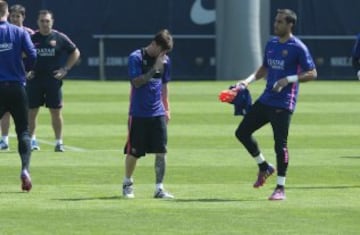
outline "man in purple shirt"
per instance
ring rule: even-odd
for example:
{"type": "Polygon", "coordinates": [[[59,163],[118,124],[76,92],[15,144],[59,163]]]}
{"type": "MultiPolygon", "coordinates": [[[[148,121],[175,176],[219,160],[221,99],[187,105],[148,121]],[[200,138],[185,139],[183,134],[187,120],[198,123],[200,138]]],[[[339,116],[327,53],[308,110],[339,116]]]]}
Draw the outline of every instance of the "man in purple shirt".
{"type": "Polygon", "coordinates": [[[163,29],[157,33],[151,42],[147,47],[136,50],[130,54],[128,64],[128,70],[131,84],[130,105],[128,125],[129,130],[128,139],[124,151],[126,155],[125,166],[125,175],[123,183],[123,196],[126,198],[134,198],[133,183],[132,176],[138,159],[148,153],[155,153],[155,163],[156,185],[154,198],[173,198],[173,195],[165,191],[163,185],[163,181],[166,167],[167,139],[167,123],[170,118],[170,106],[168,96],[168,83],[170,80],[170,69],[171,63],[170,59],[166,54],[172,50],[173,46],[173,40],[169,30],[163,29]]]}
{"type": "Polygon", "coordinates": [[[262,66],[253,74],[244,80],[239,81],[237,85],[242,85],[247,86],[251,83],[262,78],[266,78],[266,86],[264,91],[257,101],[253,105],[250,111],[246,114],[236,130],[236,136],[255,160],[259,167],[258,177],[253,186],[257,188],[261,187],[265,182],[267,178],[275,172],[275,167],[268,163],[265,159],[259,148],[257,143],[252,134],[261,127],[268,123],[272,126],[275,143],[275,148],[277,163],[277,184],[269,200],[285,200],[285,189],[284,189],[289,157],[287,145],[287,140],[291,117],[294,111],[299,87],[299,82],[304,82],[312,80],[316,78],[317,72],[312,58],[306,46],[296,37],[292,34],[292,30],[296,23],[297,17],[293,11],[288,9],[278,9],[274,24],[274,33],[276,36],[269,40],[266,46],[262,66]]]}
{"type": "Polygon", "coordinates": [[[26,64],[28,70],[32,69],[35,63],[36,57],[37,57],[35,48],[30,38],[30,35],[23,29],[7,22],[7,18],[9,14],[8,5],[5,1],[0,1],[0,119],[5,112],[10,112],[14,120],[18,143],[18,149],[21,159],[22,164],[20,177],[22,182],[22,189],[26,191],[31,191],[32,185],[29,170],[31,152],[30,143],[30,137],[28,127],[28,102],[25,88],[26,78],[24,66],[26,64]],[[26,55],[24,63],[23,61],[23,52],[26,55]]]}

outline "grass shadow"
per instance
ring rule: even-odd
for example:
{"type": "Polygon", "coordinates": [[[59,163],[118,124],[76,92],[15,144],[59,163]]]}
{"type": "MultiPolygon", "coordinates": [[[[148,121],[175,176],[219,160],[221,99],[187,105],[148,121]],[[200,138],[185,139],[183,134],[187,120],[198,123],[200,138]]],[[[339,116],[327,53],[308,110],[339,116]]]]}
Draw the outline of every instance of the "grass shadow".
{"type": "Polygon", "coordinates": [[[340,156],[340,158],[344,158],[353,159],[360,159],[360,156],[340,156]]]}
{"type": "Polygon", "coordinates": [[[51,200],[64,201],[83,201],[100,200],[118,200],[124,198],[121,196],[112,196],[108,197],[92,197],[76,198],[63,198],[53,199],[51,200]]]}
{"type": "Polygon", "coordinates": [[[195,198],[191,199],[191,198],[189,199],[181,199],[167,200],[167,201],[184,203],[195,202],[212,203],[219,203],[234,202],[238,202],[255,201],[263,201],[266,199],[228,199],[210,198],[195,198]]]}
{"type": "Polygon", "coordinates": [[[296,190],[300,189],[302,190],[307,189],[311,190],[316,189],[322,190],[323,189],[349,189],[360,188],[360,185],[335,185],[333,186],[290,186],[285,188],[287,189],[296,190]]]}

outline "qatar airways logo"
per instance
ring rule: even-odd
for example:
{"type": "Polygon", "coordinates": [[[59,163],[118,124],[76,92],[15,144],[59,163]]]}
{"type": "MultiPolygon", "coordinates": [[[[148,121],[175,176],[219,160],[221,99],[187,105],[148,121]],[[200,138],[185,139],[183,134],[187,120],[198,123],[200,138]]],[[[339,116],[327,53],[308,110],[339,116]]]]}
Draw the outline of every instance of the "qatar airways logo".
{"type": "Polygon", "coordinates": [[[37,48],[37,52],[38,56],[48,57],[51,56],[55,56],[55,48],[37,48]]]}
{"type": "Polygon", "coordinates": [[[13,44],[11,43],[1,43],[0,46],[0,52],[2,52],[12,50],[13,46],[13,44]]]}
{"type": "Polygon", "coordinates": [[[283,70],[284,70],[285,65],[285,61],[284,60],[272,59],[268,59],[267,62],[270,68],[271,67],[272,69],[283,70]]]}

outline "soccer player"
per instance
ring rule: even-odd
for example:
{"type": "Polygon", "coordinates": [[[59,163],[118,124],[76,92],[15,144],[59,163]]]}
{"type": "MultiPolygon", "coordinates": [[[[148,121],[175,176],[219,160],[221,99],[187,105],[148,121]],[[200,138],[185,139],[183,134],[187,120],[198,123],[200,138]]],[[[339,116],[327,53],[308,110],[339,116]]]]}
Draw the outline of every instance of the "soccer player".
{"type": "Polygon", "coordinates": [[[137,160],[148,153],[155,153],[155,169],[156,181],[154,198],[173,198],[173,195],[164,190],[163,183],[166,167],[167,139],[167,124],[170,118],[170,107],[168,93],[168,83],[171,79],[170,74],[170,58],[166,55],[173,49],[173,41],[172,36],[168,30],[164,29],[156,34],[150,44],[144,48],[138,49],[132,52],[129,57],[128,70],[130,78],[131,88],[129,118],[128,122],[129,134],[127,142],[124,151],[126,155],[125,164],[125,176],[123,182],[123,196],[126,198],[134,198],[133,184],[133,180],[132,176],[136,166],[137,160]]]}
{"type": "Polygon", "coordinates": [[[35,132],[39,107],[45,104],[50,111],[53,129],[55,134],[55,152],[64,152],[63,138],[62,133],[63,122],[62,109],[63,105],[62,98],[62,88],[63,80],[69,71],[79,59],[80,53],[76,46],[65,34],[53,29],[54,18],[52,12],[48,10],[40,10],[37,21],[39,29],[31,37],[33,42],[36,47],[38,55],[38,59],[35,67],[28,79],[27,92],[29,99],[29,127],[32,138],[31,145],[32,150],[41,150],[37,142],[35,132]]]}
{"type": "Polygon", "coordinates": [[[353,48],[352,55],[352,64],[354,69],[356,70],[358,79],[360,80],[360,34],[358,34],[356,38],[356,40],[353,48]]]}
{"type": "Polygon", "coordinates": [[[29,171],[31,152],[30,145],[30,137],[28,129],[28,102],[25,88],[26,78],[24,64],[30,69],[33,67],[36,59],[36,51],[28,33],[23,29],[11,24],[6,21],[9,14],[8,5],[5,1],[0,0],[0,86],[0,117],[2,117],[5,112],[10,112],[14,120],[18,143],[18,149],[21,160],[21,172],[20,176],[22,183],[22,189],[26,191],[30,191],[32,187],[32,184],[29,171]],[[26,63],[23,63],[23,52],[26,56],[26,63]]]}
{"type": "Polygon", "coordinates": [[[262,78],[266,78],[266,86],[264,91],[240,123],[236,131],[236,137],[245,147],[257,163],[259,168],[258,177],[253,186],[257,188],[261,187],[265,183],[266,179],[276,171],[274,166],[267,162],[261,152],[257,143],[252,134],[257,130],[266,124],[270,122],[273,132],[277,164],[277,184],[273,193],[268,200],[282,200],[286,198],[285,193],[285,183],[286,175],[289,159],[289,154],[287,146],[287,140],[291,117],[295,108],[299,86],[299,82],[304,82],[312,80],[317,77],[317,72],[312,57],[304,43],[291,33],[297,21],[297,15],[290,9],[278,9],[274,24],[274,37],[269,40],[266,45],[262,64],[254,74],[250,75],[247,79],[239,81],[237,85],[243,85],[247,86],[251,83],[262,78]]]}
{"type": "MultiPolygon", "coordinates": [[[[29,28],[24,26],[23,23],[25,19],[25,15],[26,9],[21,5],[17,4],[11,6],[9,12],[10,13],[9,18],[10,23],[11,23],[18,26],[22,28],[26,31],[31,35],[35,33],[34,32],[33,30],[29,28]]],[[[0,141],[0,150],[9,150],[9,139],[8,134],[9,136],[10,120],[10,113],[6,112],[3,116],[1,120],[1,130],[2,138],[0,141]]]]}

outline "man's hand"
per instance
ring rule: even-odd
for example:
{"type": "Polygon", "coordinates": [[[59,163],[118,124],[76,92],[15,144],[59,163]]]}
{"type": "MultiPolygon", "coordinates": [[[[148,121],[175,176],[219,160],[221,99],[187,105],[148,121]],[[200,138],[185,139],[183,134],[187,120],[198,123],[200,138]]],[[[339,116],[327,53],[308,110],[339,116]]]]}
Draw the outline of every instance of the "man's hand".
{"type": "Polygon", "coordinates": [[[29,71],[28,73],[27,71],[26,78],[28,80],[32,80],[35,76],[35,72],[33,71],[29,71]]]}
{"type": "Polygon", "coordinates": [[[163,73],[164,69],[165,56],[166,54],[165,52],[161,52],[158,56],[153,67],[155,71],[154,79],[155,78],[161,78],[161,74],[163,73]]]}
{"type": "Polygon", "coordinates": [[[273,91],[279,93],[277,92],[281,92],[282,89],[287,86],[289,82],[287,78],[283,78],[274,83],[272,90],[273,91]]]}
{"type": "Polygon", "coordinates": [[[65,77],[68,71],[66,68],[61,68],[59,69],[54,71],[54,76],[55,78],[60,80],[64,77],[65,77]]]}

